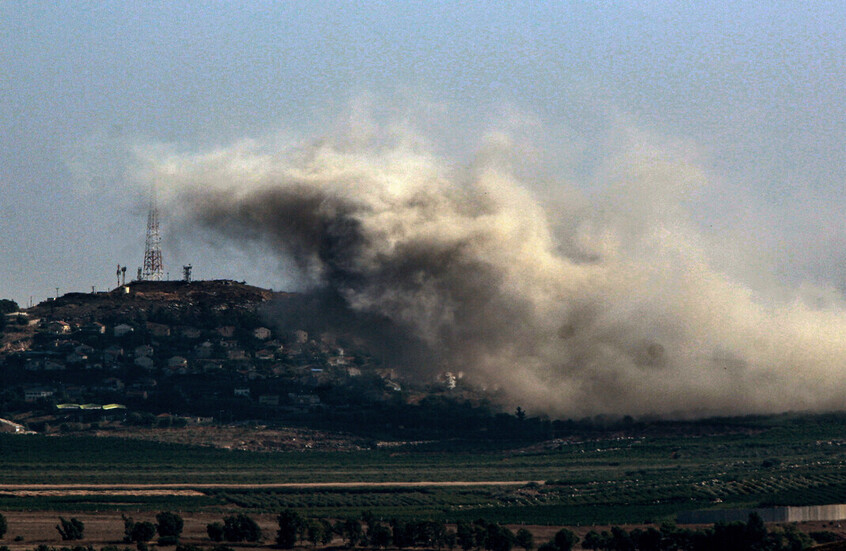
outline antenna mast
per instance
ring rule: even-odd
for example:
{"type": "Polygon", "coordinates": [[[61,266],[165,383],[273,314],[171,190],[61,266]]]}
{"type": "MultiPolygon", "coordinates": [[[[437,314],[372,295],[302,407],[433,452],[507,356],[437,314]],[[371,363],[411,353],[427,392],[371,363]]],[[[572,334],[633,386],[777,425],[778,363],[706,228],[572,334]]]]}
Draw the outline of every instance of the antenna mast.
{"type": "Polygon", "coordinates": [[[143,269],[143,280],[159,281],[163,279],[164,270],[162,258],[161,245],[161,237],[159,227],[159,218],[156,200],[155,187],[152,188],[151,195],[150,206],[147,223],[145,251],[143,269]]]}

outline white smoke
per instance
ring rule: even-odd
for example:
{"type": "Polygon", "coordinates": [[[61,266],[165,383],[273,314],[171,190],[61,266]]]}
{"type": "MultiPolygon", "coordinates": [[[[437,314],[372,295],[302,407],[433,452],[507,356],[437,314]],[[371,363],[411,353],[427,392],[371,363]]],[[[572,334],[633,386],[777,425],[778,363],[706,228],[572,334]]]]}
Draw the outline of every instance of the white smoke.
{"type": "Polygon", "coordinates": [[[697,229],[687,209],[690,196],[709,184],[707,175],[684,155],[634,144],[595,175],[606,191],[592,199],[571,186],[558,185],[557,201],[541,200],[510,168],[521,156],[505,133],[492,133],[479,146],[480,155],[467,167],[456,167],[433,153],[408,131],[388,133],[369,125],[366,132],[309,141],[249,140],[201,153],[150,154],[142,180],[157,182],[163,207],[185,223],[181,230],[211,232],[232,241],[264,244],[282,259],[293,259],[310,289],[330,289],[354,312],[386,320],[403,340],[427,351],[407,366],[409,372],[465,371],[473,380],[502,391],[510,403],[560,416],[606,413],[684,416],[737,413],[841,409],[846,403],[846,387],[839,384],[846,370],[846,315],[835,292],[821,309],[800,299],[769,299],[720,268],[739,246],[718,243],[697,229]]]}

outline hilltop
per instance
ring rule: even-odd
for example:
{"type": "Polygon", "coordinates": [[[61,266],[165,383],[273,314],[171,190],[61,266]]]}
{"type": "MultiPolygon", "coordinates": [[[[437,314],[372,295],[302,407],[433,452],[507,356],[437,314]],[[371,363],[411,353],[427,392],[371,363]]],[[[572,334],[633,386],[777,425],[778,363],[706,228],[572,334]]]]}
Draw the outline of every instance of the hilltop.
{"type": "Polygon", "coordinates": [[[476,419],[457,430],[486,431],[494,414],[477,393],[450,374],[436,381],[405,381],[352,332],[332,329],[331,320],[303,322],[300,315],[312,305],[300,295],[268,290],[229,280],[209,281],[141,281],[100,293],[70,293],[9,316],[0,341],[0,417],[8,417],[37,432],[93,430],[116,426],[141,428],[181,426],[187,423],[228,424],[247,420],[279,426],[304,426],[314,430],[349,431],[372,436],[418,436],[438,434],[457,414],[442,411],[456,409],[462,417],[476,419]]]}
{"type": "Polygon", "coordinates": [[[136,281],[107,292],[91,293],[69,293],[58,298],[40,303],[27,311],[32,316],[48,319],[60,319],[73,322],[89,321],[103,317],[127,316],[131,318],[143,314],[148,314],[163,307],[187,314],[191,309],[198,308],[225,309],[232,308],[251,309],[274,298],[289,296],[289,293],[276,292],[229,280],[210,280],[206,281],[136,281]]]}

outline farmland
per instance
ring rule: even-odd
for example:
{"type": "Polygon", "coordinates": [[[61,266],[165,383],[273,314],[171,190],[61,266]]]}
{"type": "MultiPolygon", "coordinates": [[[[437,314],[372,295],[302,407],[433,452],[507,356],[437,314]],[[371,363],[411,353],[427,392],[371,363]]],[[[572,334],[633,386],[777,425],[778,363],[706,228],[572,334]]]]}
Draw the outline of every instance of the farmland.
{"type": "Polygon", "coordinates": [[[313,516],[343,517],[369,510],[382,517],[414,518],[427,517],[451,521],[483,517],[492,521],[555,524],[635,523],[673,519],[678,511],[705,508],[838,503],[846,500],[846,415],[786,415],[771,417],[720,420],[705,432],[700,425],[637,424],[629,429],[570,436],[531,445],[502,442],[494,447],[443,442],[344,452],[311,451],[263,453],[115,438],[0,435],[0,510],[87,511],[115,510],[148,511],[163,509],[215,513],[237,509],[259,514],[291,507],[313,516]]]}

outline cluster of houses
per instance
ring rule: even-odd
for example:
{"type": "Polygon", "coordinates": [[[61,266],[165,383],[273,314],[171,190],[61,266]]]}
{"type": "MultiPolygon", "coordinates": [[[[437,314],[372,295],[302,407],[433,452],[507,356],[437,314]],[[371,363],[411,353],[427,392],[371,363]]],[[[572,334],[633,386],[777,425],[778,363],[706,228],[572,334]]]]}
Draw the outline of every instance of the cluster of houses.
{"type": "Polygon", "coordinates": [[[363,357],[349,354],[330,337],[312,338],[306,331],[296,330],[280,335],[264,326],[246,328],[227,325],[203,327],[152,322],[105,324],[97,321],[77,322],[65,320],[48,320],[35,324],[30,345],[24,350],[0,353],[0,367],[21,371],[23,398],[26,402],[52,401],[56,403],[92,400],[139,404],[165,392],[180,390],[187,397],[240,399],[258,407],[309,410],[324,406],[315,390],[319,387],[361,377],[363,369],[381,382],[381,391],[391,393],[402,389],[392,372],[373,368],[363,357]]]}

